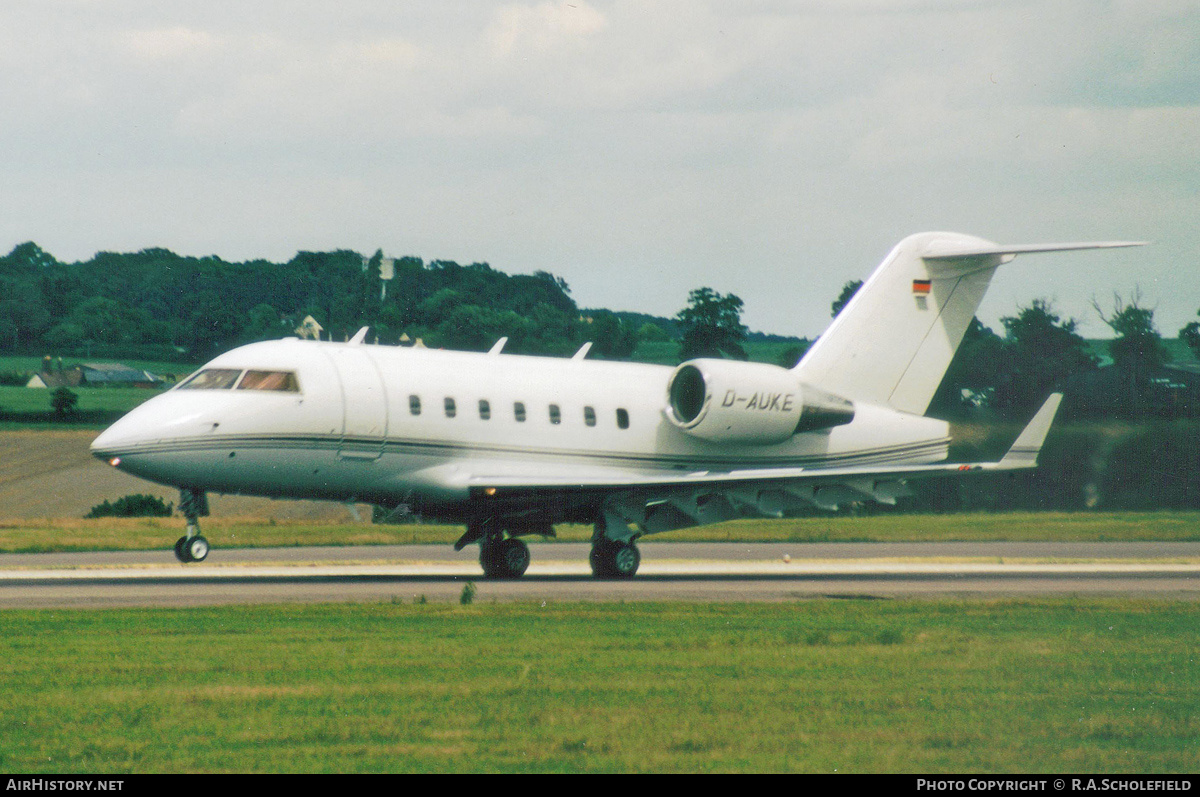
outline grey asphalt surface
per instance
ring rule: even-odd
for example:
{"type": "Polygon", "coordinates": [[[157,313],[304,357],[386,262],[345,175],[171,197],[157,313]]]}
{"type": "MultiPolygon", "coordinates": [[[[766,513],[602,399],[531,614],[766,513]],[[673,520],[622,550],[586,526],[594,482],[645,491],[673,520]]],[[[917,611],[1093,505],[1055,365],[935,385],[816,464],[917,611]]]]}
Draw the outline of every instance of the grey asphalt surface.
{"type": "Polygon", "coordinates": [[[533,543],[531,569],[521,580],[483,580],[474,546],[460,552],[440,545],[215,549],[204,564],[180,565],[170,551],[0,555],[0,608],[45,607],[185,606],[247,603],[457,601],[467,581],[476,585],[475,601],[784,601],[825,598],[892,599],[964,598],[985,599],[1019,596],[1094,596],[1200,600],[1200,543],[641,543],[642,569],[629,581],[598,581],[588,573],[586,543],[533,543]]]}

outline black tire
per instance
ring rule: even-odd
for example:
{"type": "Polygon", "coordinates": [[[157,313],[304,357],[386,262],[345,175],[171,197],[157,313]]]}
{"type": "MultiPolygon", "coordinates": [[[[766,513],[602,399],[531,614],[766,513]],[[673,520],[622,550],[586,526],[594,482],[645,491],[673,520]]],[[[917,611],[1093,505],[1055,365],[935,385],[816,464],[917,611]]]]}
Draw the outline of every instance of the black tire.
{"type": "Polygon", "coordinates": [[[188,556],[185,547],[188,539],[185,535],[177,540],[174,547],[174,552],[177,559],[182,563],[188,563],[192,561],[188,556]]]}
{"type": "Polygon", "coordinates": [[[508,579],[519,578],[526,572],[531,559],[528,547],[524,542],[514,537],[494,542],[485,542],[481,544],[480,561],[485,577],[496,579],[508,579]]]}
{"type": "Polygon", "coordinates": [[[635,575],[640,565],[640,553],[636,545],[631,542],[616,543],[608,541],[601,541],[594,544],[589,559],[593,575],[598,578],[611,579],[628,579],[635,575]]]}

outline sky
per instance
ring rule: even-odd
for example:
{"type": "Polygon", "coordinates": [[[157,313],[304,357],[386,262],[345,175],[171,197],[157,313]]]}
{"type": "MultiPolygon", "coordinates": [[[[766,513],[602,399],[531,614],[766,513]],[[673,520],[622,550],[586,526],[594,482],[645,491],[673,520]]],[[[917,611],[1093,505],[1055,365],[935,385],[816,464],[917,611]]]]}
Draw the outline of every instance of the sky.
{"type": "Polygon", "coordinates": [[[1200,297],[1200,3],[1189,0],[822,0],[454,2],[259,0],[6,0],[0,7],[0,251],[32,239],[63,262],[87,261],[96,252],[164,247],[185,255],[287,261],[298,251],[342,249],[489,264],[508,273],[552,272],[566,280],[578,305],[673,316],[702,285],[743,298],[743,322],[756,331],[814,337],[829,323],[830,306],[847,280],[865,278],[897,242],[913,232],[950,229],[1007,244],[1099,240],[1150,241],[1143,248],[1021,256],[998,272],[978,316],[1000,333],[1000,318],[1043,298],[1089,338],[1109,334],[1098,313],[1136,296],[1168,337],[1198,316],[1200,297]]]}

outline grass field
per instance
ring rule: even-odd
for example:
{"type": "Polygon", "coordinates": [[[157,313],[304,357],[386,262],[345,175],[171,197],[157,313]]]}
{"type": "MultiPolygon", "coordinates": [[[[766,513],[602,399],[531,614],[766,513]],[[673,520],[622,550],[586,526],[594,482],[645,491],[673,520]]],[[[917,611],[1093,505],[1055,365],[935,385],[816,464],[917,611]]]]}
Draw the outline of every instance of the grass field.
{"type": "Polygon", "coordinates": [[[1089,600],[1001,602],[807,601],[778,605],[477,605],[394,604],[250,606],[205,609],[4,612],[0,649],[5,665],[4,711],[0,715],[0,769],[21,772],[710,772],[1049,772],[1140,773],[1194,772],[1200,727],[1197,699],[1200,604],[1089,600]]]}
{"type": "MultiPolygon", "coordinates": [[[[22,386],[0,385],[0,419],[7,413],[14,417],[0,421],[0,429],[81,426],[92,428],[104,428],[115,418],[161,392],[153,389],[109,387],[79,387],[70,389],[80,398],[76,408],[77,417],[62,419],[54,418],[50,402],[52,390],[26,388],[22,386]]],[[[119,359],[122,363],[157,374],[179,378],[192,372],[196,367],[186,364],[124,359],[119,359]]],[[[0,356],[0,372],[31,376],[41,369],[42,361],[39,357],[0,356]]],[[[110,362],[110,358],[68,358],[64,364],[69,368],[81,362],[110,362]]]]}
{"type": "MultiPolygon", "coordinates": [[[[991,541],[1200,541],[1200,512],[1162,512],[996,513],[968,513],[937,515],[891,515],[736,521],[671,532],[652,539],[668,541],[814,542],[991,541]]],[[[202,521],[204,534],[216,548],[304,545],[366,545],[428,543],[452,544],[464,531],[460,525],[407,525],[335,524],[307,521],[276,521],[257,518],[207,518],[202,521]]],[[[182,533],[182,518],[12,520],[0,522],[0,552],[28,552],[163,549],[182,533]]],[[[590,541],[591,526],[559,525],[556,529],[559,541],[590,541]]]]}
{"type": "MultiPolygon", "coordinates": [[[[96,388],[80,387],[70,389],[80,398],[75,410],[82,412],[88,411],[125,412],[162,392],[152,389],[106,387],[96,388]]],[[[46,389],[34,389],[22,387],[0,386],[0,409],[10,412],[26,413],[35,412],[48,412],[52,409],[50,401],[54,391],[46,389]]]]}

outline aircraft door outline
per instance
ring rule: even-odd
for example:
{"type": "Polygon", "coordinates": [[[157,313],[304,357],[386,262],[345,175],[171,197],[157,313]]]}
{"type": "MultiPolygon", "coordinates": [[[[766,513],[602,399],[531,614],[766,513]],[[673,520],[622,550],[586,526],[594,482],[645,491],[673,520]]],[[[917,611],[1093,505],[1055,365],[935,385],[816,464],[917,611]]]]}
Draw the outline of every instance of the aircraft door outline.
{"type": "Polygon", "coordinates": [[[389,420],[389,413],[386,389],[378,366],[369,354],[355,346],[332,351],[331,356],[339,382],[342,399],[342,427],[338,450],[339,459],[375,460],[381,457],[386,440],[389,420]]]}

